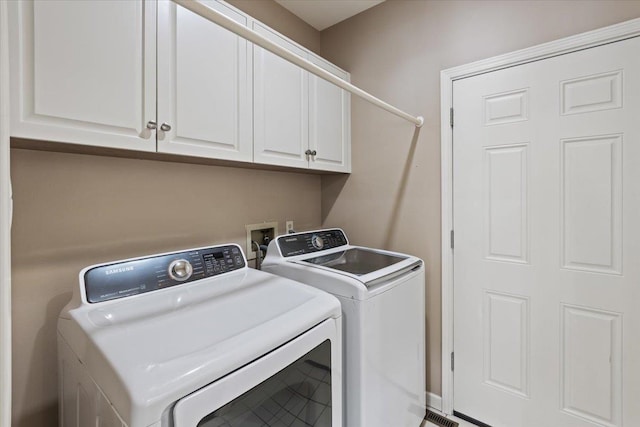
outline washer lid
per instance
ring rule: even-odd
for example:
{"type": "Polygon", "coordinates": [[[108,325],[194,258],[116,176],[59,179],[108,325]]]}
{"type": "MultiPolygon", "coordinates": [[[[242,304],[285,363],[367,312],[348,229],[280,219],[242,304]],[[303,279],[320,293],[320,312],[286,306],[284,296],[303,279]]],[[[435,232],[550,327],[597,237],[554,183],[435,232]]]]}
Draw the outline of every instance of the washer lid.
{"type": "MultiPolygon", "coordinates": [[[[409,255],[376,249],[348,245],[344,247],[329,250],[310,258],[300,256],[289,260],[288,263],[302,265],[307,267],[306,273],[299,277],[291,277],[302,282],[311,284],[307,278],[307,274],[313,274],[311,270],[320,270],[327,274],[331,275],[336,278],[349,278],[344,283],[358,284],[355,291],[361,296],[363,289],[368,298],[376,293],[384,290],[389,283],[394,282],[394,279],[409,273],[422,267],[423,263],[421,259],[409,255]]],[[[349,290],[345,288],[343,292],[338,292],[337,295],[348,296],[353,296],[349,290]]],[[[270,271],[270,266],[262,264],[266,271],[270,271]]],[[[326,290],[323,286],[319,288],[326,290]]],[[[318,287],[314,282],[314,287],[318,287]]]]}
{"type": "Polygon", "coordinates": [[[392,254],[382,253],[378,251],[356,247],[336,252],[301,260],[309,263],[339,270],[360,276],[371,273],[396,264],[409,258],[408,256],[404,256],[397,254],[392,254]]]}
{"type": "Polygon", "coordinates": [[[201,280],[182,286],[97,304],[85,304],[68,312],[68,318],[60,317],[59,334],[68,343],[128,425],[149,425],[159,420],[162,413],[173,402],[258,358],[329,318],[340,317],[340,304],[333,296],[291,280],[246,268],[219,276],[201,280]]]}

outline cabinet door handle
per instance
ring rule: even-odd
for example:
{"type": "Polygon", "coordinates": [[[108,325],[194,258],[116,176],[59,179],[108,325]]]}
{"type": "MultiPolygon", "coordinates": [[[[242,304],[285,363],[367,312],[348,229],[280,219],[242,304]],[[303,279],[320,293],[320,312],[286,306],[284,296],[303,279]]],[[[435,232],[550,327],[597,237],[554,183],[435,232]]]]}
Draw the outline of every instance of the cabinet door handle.
{"type": "Polygon", "coordinates": [[[313,156],[316,156],[317,154],[316,150],[312,150],[310,154],[313,156]]]}
{"type": "Polygon", "coordinates": [[[167,123],[165,122],[161,124],[160,129],[163,131],[167,132],[171,130],[171,126],[167,123]]]}
{"type": "Polygon", "coordinates": [[[149,120],[146,126],[147,129],[151,130],[155,130],[157,127],[157,122],[153,120],[149,120]]]}
{"type": "Polygon", "coordinates": [[[312,151],[309,149],[308,148],[305,152],[305,153],[307,156],[312,155],[312,151]]]}

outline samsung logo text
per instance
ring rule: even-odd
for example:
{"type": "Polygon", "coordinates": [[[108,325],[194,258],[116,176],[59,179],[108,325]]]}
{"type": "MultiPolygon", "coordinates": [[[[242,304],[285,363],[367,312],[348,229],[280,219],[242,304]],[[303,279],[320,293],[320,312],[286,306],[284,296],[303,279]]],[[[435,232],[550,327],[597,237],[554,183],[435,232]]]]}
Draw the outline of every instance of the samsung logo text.
{"type": "Polygon", "coordinates": [[[128,267],[123,267],[110,269],[106,270],[105,274],[108,275],[109,275],[126,272],[135,270],[133,266],[126,266],[128,267]]]}

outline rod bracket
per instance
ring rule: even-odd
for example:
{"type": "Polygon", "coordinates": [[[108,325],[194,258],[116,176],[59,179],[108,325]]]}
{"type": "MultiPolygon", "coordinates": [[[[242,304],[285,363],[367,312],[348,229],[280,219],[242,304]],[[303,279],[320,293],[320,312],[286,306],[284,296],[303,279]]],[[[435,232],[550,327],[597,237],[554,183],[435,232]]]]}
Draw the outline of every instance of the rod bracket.
{"type": "Polygon", "coordinates": [[[419,116],[417,117],[418,123],[416,123],[416,125],[417,128],[421,128],[423,126],[424,122],[424,118],[423,116],[419,116]]]}

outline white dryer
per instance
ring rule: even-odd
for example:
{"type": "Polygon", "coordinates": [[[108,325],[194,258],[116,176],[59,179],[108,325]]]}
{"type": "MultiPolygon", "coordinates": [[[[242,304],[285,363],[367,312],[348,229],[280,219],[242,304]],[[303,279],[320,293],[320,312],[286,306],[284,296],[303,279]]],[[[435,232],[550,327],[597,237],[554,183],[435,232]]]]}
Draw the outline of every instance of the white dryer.
{"type": "Polygon", "coordinates": [[[339,302],[329,294],[287,279],[247,268],[246,259],[238,245],[224,245],[156,255],[92,266],[83,270],[72,300],[62,312],[58,322],[60,389],[60,425],[64,427],[110,426],[149,427],[216,427],[220,426],[269,427],[298,425],[324,427],[342,425],[341,315],[339,302]]]}
{"type": "Polygon", "coordinates": [[[345,425],[349,427],[419,427],[424,417],[426,409],[425,376],[425,287],[423,262],[418,258],[404,254],[350,245],[344,232],[338,228],[279,236],[270,243],[263,265],[263,270],[307,284],[335,295],[342,304],[344,331],[344,358],[345,388],[344,399],[345,425]]]}

